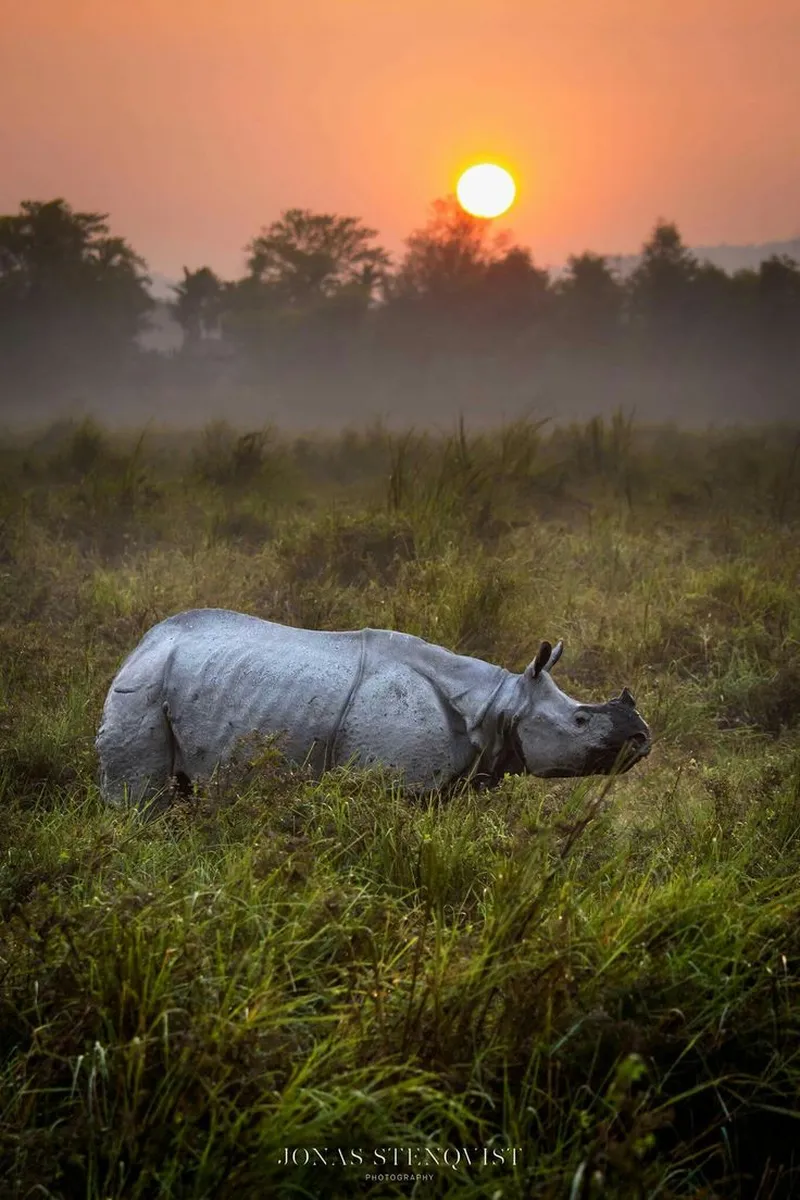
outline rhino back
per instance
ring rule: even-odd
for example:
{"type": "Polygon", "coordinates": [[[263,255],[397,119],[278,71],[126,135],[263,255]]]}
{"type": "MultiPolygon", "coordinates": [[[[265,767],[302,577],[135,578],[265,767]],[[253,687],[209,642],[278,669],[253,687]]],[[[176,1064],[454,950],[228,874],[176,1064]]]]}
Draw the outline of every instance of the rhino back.
{"type": "Polygon", "coordinates": [[[359,634],[300,630],[237,614],[221,614],[222,620],[209,619],[203,614],[182,622],[164,681],[164,697],[186,772],[193,777],[228,757],[239,739],[253,732],[282,735],[282,747],[291,758],[303,760],[315,744],[323,744],[332,736],[360,660],[359,634]]]}

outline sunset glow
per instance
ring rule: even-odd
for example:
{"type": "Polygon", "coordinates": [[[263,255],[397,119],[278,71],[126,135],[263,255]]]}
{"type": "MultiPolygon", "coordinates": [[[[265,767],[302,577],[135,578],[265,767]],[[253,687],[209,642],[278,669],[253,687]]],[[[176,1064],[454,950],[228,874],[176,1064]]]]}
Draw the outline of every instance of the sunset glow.
{"type": "Polygon", "coordinates": [[[457,195],[460,205],[471,215],[482,218],[494,218],[508,211],[514,201],[516,193],[516,185],[510,173],[500,166],[490,163],[483,163],[472,166],[461,175],[457,187],[457,195]]]}
{"type": "Polygon", "coordinates": [[[28,0],[6,6],[0,48],[0,108],[11,117],[0,124],[0,212],[14,212],[22,199],[64,196],[76,207],[110,213],[113,227],[128,236],[151,268],[179,278],[183,265],[208,265],[230,277],[243,267],[243,245],[290,206],[362,217],[396,255],[435,197],[453,191],[459,173],[475,162],[494,161],[511,168],[519,189],[512,211],[514,236],[543,262],[557,264],[586,247],[610,254],[636,252],[659,213],[677,221],[690,244],[749,243],[796,236],[800,169],[800,77],[795,58],[800,23],[797,0],[691,1],[577,0],[569,6],[536,6],[528,0],[407,0],[403,5],[309,0],[290,5],[260,0],[196,1],[190,6],[143,0],[132,6],[100,0],[28,0]]]}

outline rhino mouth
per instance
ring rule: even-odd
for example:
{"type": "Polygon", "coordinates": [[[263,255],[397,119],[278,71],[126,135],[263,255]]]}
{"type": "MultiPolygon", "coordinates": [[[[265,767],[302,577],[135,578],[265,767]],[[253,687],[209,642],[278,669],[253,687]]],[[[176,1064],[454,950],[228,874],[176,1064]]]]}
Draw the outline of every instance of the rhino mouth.
{"type": "Polygon", "coordinates": [[[652,749],[650,738],[645,733],[637,733],[626,741],[605,773],[609,773],[616,768],[621,772],[626,772],[638,762],[649,755],[652,749]]]}
{"type": "Polygon", "coordinates": [[[650,754],[652,746],[649,735],[637,731],[617,747],[590,753],[581,764],[573,768],[557,768],[546,772],[542,777],[549,778],[568,778],[598,775],[622,774],[628,771],[637,763],[650,754]]]}
{"type": "Polygon", "coordinates": [[[626,687],[619,697],[608,704],[607,711],[612,712],[618,725],[618,731],[610,746],[603,752],[597,754],[598,761],[592,773],[607,774],[614,772],[624,773],[650,754],[652,744],[649,728],[635,710],[635,700],[626,687]]]}

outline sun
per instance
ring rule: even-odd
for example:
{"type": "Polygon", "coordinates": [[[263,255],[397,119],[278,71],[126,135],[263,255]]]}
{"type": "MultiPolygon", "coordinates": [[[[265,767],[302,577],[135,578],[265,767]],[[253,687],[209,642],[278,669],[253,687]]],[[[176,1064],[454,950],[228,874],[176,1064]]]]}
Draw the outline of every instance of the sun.
{"type": "Polygon", "coordinates": [[[481,163],[468,168],[459,178],[456,191],[459,202],[464,210],[474,216],[482,218],[494,218],[506,212],[514,202],[516,191],[516,185],[510,173],[502,167],[492,163],[481,163]]]}

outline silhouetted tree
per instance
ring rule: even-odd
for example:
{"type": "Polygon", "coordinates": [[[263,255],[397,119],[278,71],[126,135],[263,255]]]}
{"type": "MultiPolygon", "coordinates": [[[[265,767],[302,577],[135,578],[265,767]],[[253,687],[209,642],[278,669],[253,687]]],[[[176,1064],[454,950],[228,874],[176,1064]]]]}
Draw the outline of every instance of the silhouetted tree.
{"type": "Polygon", "coordinates": [[[756,282],[758,321],[755,337],[758,347],[756,376],[759,381],[759,391],[763,395],[771,392],[776,400],[781,397],[784,406],[797,412],[800,395],[800,267],[794,259],[785,255],[771,257],[760,264],[756,282]]]}
{"type": "Polygon", "coordinates": [[[549,278],[547,272],[535,267],[529,250],[509,244],[508,234],[496,234],[493,222],[467,214],[453,195],[433,202],[428,222],[407,239],[407,251],[391,287],[390,302],[400,320],[426,326],[425,339],[444,338],[452,350],[453,338],[464,343],[464,350],[485,350],[491,343],[515,337],[540,323],[549,299],[549,278]]]}
{"type": "Polygon", "coordinates": [[[712,263],[706,261],[696,264],[686,304],[686,321],[692,337],[685,339],[695,357],[714,370],[721,365],[735,363],[743,346],[752,339],[751,303],[748,288],[740,281],[712,263]]]}
{"type": "Polygon", "coordinates": [[[47,203],[24,201],[19,214],[0,217],[0,280],[4,302],[19,310],[23,308],[47,315],[80,317],[90,309],[94,315],[103,314],[118,323],[122,336],[133,337],[138,330],[142,317],[153,304],[145,286],[150,282],[145,272],[145,263],[122,238],[110,236],[106,214],[75,212],[62,198],[47,203]]]}
{"type": "Polygon", "coordinates": [[[697,275],[698,261],[685,245],[675,224],[658,221],[650,238],[643,246],[641,260],[630,280],[630,315],[633,325],[664,343],[686,329],[691,309],[691,289],[697,275]]]}
{"type": "Polygon", "coordinates": [[[605,257],[591,252],[585,252],[581,255],[569,257],[566,270],[556,288],[559,300],[559,328],[569,344],[595,347],[615,340],[619,332],[624,298],[624,290],[605,257]]]}
{"type": "Polygon", "coordinates": [[[224,304],[225,286],[222,280],[209,267],[202,267],[194,271],[184,267],[184,280],[173,288],[176,295],[173,307],[177,318],[183,328],[187,341],[191,343],[206,337],[218,327],[224,304]]]}
{"type": "Polygon", "coordinates": [[[52,366],[106,362],[130,347],[153,303],[148,291],[144,262],[123,238],[111,235],[105,214],[74,211],[62,198],[47,202],[23,201],[19,213],[0,217],[0,312],[5,354],[13,357],[15,365],[41,366],[45,359],[52,366]]]}
{"type": "Polygon", "coordinates": [[[450,301],[460,304],[482,281],[487,267],[505,244],[493,236],[491,221],[472,216],[462,209],[454,195],[432,202],[430,216],[424,227],[412,233],[406,241],[407,252],[393,281],[392,293],[397,297],[429,298],[439,303],[450,301]]]}
{"type": "Polygon", "coordinates": [[[793,339],[800,336],[800,265],[787,255],[769,257],[760,264],[758,275],[758,293],[763,322],[778,338],[789,336],[793,339]]]}
{"type": "Polygon", "coordinates": [[[226,336],[236,341],[252,359],[268,364],[273,375],[289,369],[296,373],[323,361],[329,361],[355,347],[362,322],[375,299],[382,293],[389,267],[389,254],[375,242],[376,232],[358,219],[294,208],[286,211],[247,245],[247,275],[227,289],[222,326],[226,336]]]}
{"type": "Polygon", "coordinates": [[[540,321],[547,313],[551,298],[550,276],[546,270],[536,267],[529,250],[518,246],[512,246],[501,256],[491,260],[486,267],[480,293],[487,318],[509,331],[515,331],[540,321]]]}
{"type": "Polygon", "coordinates": [[[316,306],[345,292],[351,299],[356,297],[363,310],[381,289],[389,264],[389,256],[380,246],[373,244],[378,232],[367,227],[357,218],[314,213],[300,208],[286,211],[249,244],[247,265],[250,278],[267,287],[280,305],[303,309],[316,306]]]}

